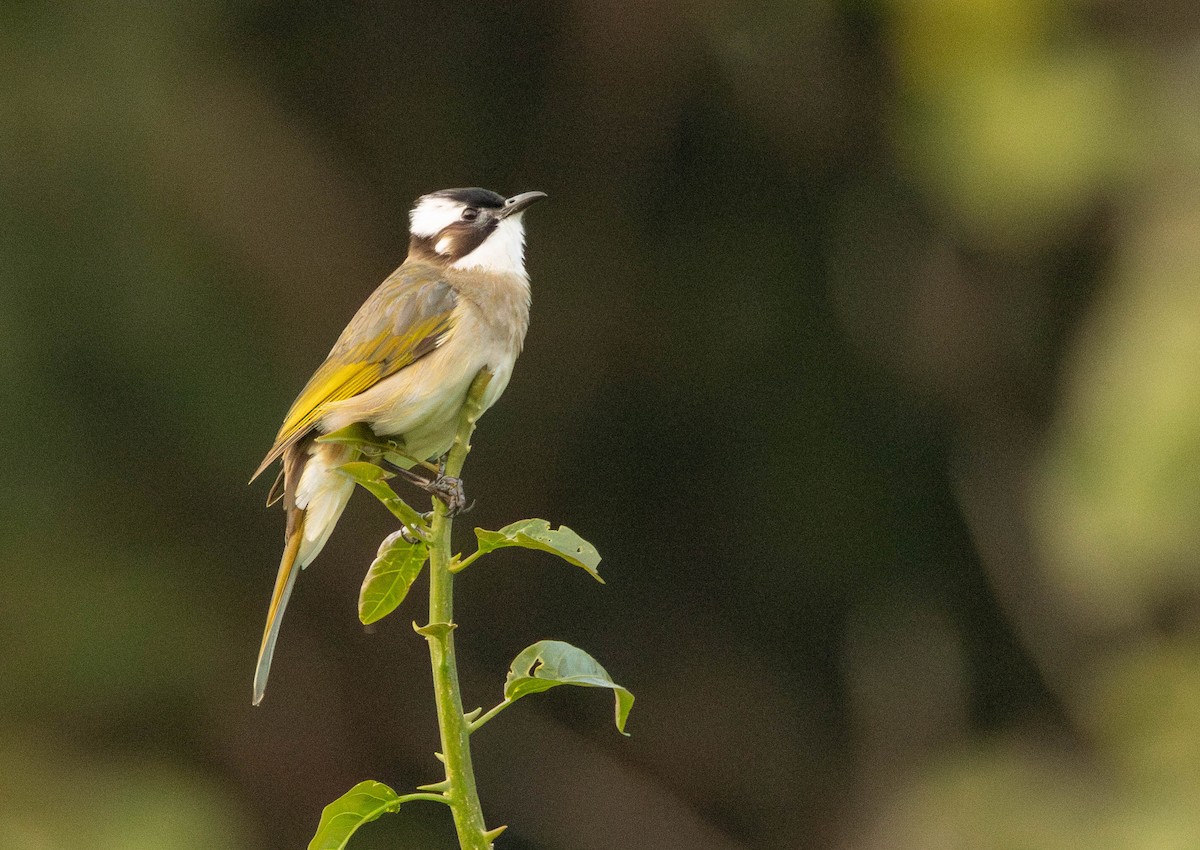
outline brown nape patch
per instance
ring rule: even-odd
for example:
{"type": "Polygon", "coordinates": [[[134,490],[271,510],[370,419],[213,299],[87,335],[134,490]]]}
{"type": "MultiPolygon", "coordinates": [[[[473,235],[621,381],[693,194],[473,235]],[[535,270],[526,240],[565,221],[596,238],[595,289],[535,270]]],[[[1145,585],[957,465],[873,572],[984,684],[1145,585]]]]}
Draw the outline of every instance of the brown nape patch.
{"type": "Polygon", "coordinates": [[[456,221],[445,227],[435,235],[430,237],[411,236],[408,256],[435,263],[450,264],[466,256],[479,247],[498,226],[498,220],[490,217],[485,219],[481,217],[475,221],[456,221]]]}
{"type": "Polygon", "coordinates": [[[408,260],[418,260],[437,265],[446,265],[453,260],[449,257],[440,255],[433,249],[438,238],[436,235],[431,237],[423,237],[414,235],[410,237],[408,260]]]}
{"type": "Polygon", "coordinates": [[[480,246],[497,227],[498,219],[481,215],[476,221],[456,221],[441,230],[434,244],[436,248],[441,246],[443,254],[449,257],[452,263],[470,253],[480,246]],[[446,239],[450,240],[449,247],[441,243],[446,239]]]}

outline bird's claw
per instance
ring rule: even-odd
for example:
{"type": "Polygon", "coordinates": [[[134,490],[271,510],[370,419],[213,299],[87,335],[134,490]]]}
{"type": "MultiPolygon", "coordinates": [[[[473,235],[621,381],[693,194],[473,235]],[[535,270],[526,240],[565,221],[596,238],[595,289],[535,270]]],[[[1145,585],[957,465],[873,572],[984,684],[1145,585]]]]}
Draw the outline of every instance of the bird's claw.
{"type": "Polygon", "coordinates": [[[460,478],[449,476],[442,474],[428,484],[428,492],[439,499],[446,505],[447,515],[453,517],[465,512],[471,506],[467,505],[464,486],[460,478]]]}
{"type": "Polygon", "coordinates": [[[411,545],[415,545],[424,542],[423,538],[422,538],[406,525],[401,525],[400,534],[403,540],[411,545]]]}

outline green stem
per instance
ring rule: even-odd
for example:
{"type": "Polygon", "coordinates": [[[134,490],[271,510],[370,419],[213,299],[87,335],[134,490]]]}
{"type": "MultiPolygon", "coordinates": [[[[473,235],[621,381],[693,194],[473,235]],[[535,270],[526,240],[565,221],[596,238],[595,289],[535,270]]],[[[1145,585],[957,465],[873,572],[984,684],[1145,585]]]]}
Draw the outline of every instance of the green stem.
{"type": "Polygon", "coordinates": [[[390,497],[384,496],[380,498],[386,508],[410,530],[415,535],[423,538],[429,533],[429,529],[425,522],[425,518],[404,502],[398,497],[390,497]]]}
{"type": "Polygon", "coordinates": [[[469,722],[469,730],[473,733],[493,718],[510,705],[514,701],[506,699],[485,713],[473,719],[469,722]]]}
{"type": "Polygon", "coordinates": [[[412,793],[398,796],[390,805],[397,806],[406,802],[423,801],[437,802],[448,805],[450,804],[443,794],[432,793],[412,793]]]}
{"type": "MultiPolygon", "coordinates": [[[[450,805],[462,850],[489,850],[494,833],[488,834],[477,792],[469,744],[470,724],[464,716],[453,638],[453,574],[450,570],[451,556],[450,542],[452,519],[447,513],[444,503],[434,498],[434,512],[429,539],[430,565],[430,624],[420,630],[429,642],[441,743],[448,785],[445,795],[450,805]]],[[[445,476],[459,477],[470,447],[469,442],[482,408],[482,396],[491,378],[491,373],[483,369],[472,383],[461,413],[458,430],[445,467],[445,476]]]]}
{"type": "Polygon", "coordinates": [[[482,549],[477,551],[462,559],[453,561],[449,567],[451,572],[457,574],[466,568],[483,554],[482,549]]]}

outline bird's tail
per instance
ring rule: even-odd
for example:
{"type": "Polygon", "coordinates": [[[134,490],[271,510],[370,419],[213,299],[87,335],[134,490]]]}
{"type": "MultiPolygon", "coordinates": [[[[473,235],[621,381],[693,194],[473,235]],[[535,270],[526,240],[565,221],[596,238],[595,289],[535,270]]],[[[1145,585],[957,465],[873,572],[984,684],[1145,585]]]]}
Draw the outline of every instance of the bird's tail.
{"type": "Polygon", "coordinates": [[[297,574],[297,559],[303,539],[304,523],[304,512],[294,509],[299,516],[296,522],[288,522],[292,527],[289,532],[268,611],[267,618],[255,672],[253,704],[259,705],[263,698],[273,655],[284,611],[294,586],[297,574]]]}
{"type": "Polygon", "coordinates": [[[258,705],[263,698],[282,618],[299,570],[313,561],[326,543],[354,488],[353,481],[337,472],[337,467],[355,458],[357,453],[346,446],[309,441],[288,448],[283,455],[283,496],[287,517],[286,542],[269,608],[255,673],[253,704],[258,705]]]}

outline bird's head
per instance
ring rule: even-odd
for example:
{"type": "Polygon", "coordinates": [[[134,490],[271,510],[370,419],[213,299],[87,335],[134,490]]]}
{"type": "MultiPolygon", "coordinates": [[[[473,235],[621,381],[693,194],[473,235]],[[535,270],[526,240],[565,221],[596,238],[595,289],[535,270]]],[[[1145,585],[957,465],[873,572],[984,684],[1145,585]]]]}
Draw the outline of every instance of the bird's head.
{"type": "Polygon", "coordinates": [[[531,204],[546,197],[546,193],[535,191],[523,193],[507,198],[480,187],[443,190],[422,196],[411,211],[410,244],[409,256],[459,269],[476,269],[490,272],[524,275],[524,238],[523,213],[531,204]]]}

